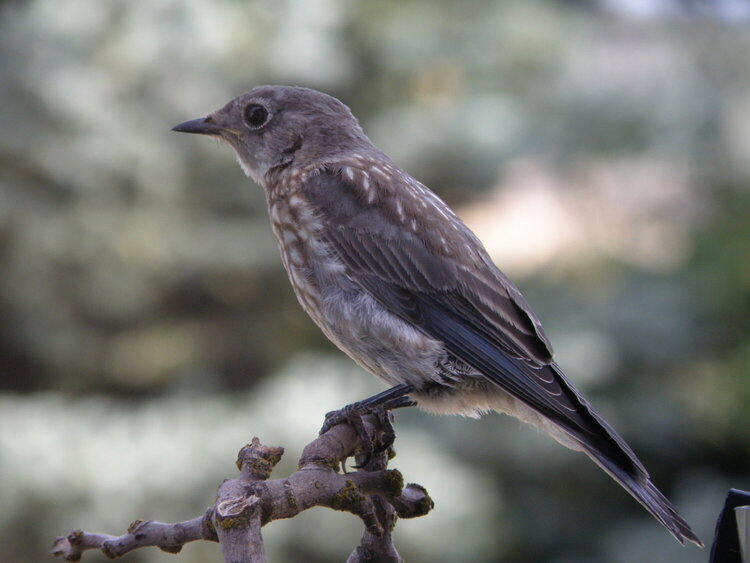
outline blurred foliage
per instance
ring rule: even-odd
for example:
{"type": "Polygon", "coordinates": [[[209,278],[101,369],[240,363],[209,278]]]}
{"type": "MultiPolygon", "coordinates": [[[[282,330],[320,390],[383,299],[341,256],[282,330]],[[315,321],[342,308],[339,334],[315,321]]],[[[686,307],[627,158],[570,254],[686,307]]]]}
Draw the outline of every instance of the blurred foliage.
{"type": "MultiPolygon", "coordinates": [[[[299,84],[328,91],[350,105],[375,143],[458,208],[539,313],[571,378],[635,448],[660,484],[707,543],[727,487],[750,488],[750,329],[750,43],[749,8],[740,0],[668,2],[513,0],[502,2],[291,0],[157,0],[153,1],[7,0],[0,6],[0,315],[0,562],[40,561],[53,536],[77,525],[95,531],[119,532],[132,518],[187,519],[205,509],[213,486],[232,472],[232,456],[252,435],[287,448],[287,469],[328,410],[381,389],[329,345],[297,305],[283,273],[268,224],[263,193],[243,176],[226,149],[169,132],[171,125],[209,112],[243,91],[263,83],[299,84]]],[[[471,421],[400,412],[397,467],[430,490],[437,508],[428,518],[398,524],[398,547],[409,561],[704,562],[707,553],[680,547],[588,460],[499,415],[471,421]]],[[[360,534],[358,523],[329,511],[273,524],[265,534],[275,561],[342,561],[360,534]]],[[[215,546],[188,546],[180,561],[217,559],[215,546]]],[[[133,561],[173,561],[175,557],[148,550],[128,557],[133,561]]]]}

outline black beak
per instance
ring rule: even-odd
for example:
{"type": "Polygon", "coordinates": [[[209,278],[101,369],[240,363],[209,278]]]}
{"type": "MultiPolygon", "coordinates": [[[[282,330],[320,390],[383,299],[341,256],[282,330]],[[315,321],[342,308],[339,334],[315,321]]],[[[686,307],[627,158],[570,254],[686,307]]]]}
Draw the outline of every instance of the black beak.
{"type": "Polygon", "coordinates": [[[214,122],[212,116],[190,120],[177,125],[171,131],[211,135],[219,135],[223,128],[221,126],[214,122]]]}

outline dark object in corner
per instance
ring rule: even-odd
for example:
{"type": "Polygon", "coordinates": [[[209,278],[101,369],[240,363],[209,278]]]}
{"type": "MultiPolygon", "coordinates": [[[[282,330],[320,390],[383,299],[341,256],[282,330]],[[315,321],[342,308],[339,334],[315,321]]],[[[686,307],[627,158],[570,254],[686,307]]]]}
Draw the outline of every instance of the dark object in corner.
{"type": "Polygon", "coordinates": [[[750,493],[736,489],[730,489],[723,508],[718,519],[713,542],[709,563],[742,563],[735,511],[735,507],[750,505],[750,493]]]}

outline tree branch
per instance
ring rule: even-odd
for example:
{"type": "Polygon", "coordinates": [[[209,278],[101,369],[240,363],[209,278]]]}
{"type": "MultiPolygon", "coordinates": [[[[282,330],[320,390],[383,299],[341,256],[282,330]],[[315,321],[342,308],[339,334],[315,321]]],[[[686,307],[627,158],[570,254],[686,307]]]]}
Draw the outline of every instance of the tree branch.
{"type": "MultiPolygon", "coordinates": [[[[365,466],[352,473],[340,472],[345,460],[363,448],[351,424],[344,423],[333,427],[308,444],[303,450],[296,472],[284,479],[268,479],[284,452],[283,448],[262,445],[257,437],[239,451],[237,462],[239,477],[225,481],[219,486],[215,502],[203,515],[188,521],[175,524],[135,520],[123,536],[88,533],[78,530],[55,540],[51,553],[70,561],[78,561],[86,550],[99,549],[110,558],[116,558],[141,547],[154,546],[171,553],[178,553],[184,544],[196,540],[219,541],[225,561],[236,563],[261,563],[266,561],[261,531],[262,526],[275,520],[292,517],[313,506],[324,506],[356,515],[363,521],[364,529],[360,544],[349,557],[348,563],[362,563],[368,561],[402,561],[390,537],[397,518],[412,518],[425,515],[432,509],[433,503],[423,486],[411,484],[404,486],[401,472],[386,467],[394,454],[392,449],[376,453],[367,459],[357,455],[357,463],[367,462],[365,466]]],[[[381,436],[384,430],[379,417],[367,414],[362,420],[370,436],[381,436]]]]}

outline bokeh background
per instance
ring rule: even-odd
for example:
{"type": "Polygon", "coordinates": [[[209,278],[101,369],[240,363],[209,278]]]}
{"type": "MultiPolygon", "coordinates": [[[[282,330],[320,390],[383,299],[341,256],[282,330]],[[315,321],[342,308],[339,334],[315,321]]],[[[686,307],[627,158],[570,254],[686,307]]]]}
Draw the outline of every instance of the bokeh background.
{"type": "MultiPolygon", "coordinates": [[[[314,436],[325,412],[383,389],[326,341],[297,305],[278,259],[261,190],[244,177],[228,150],[201,138],[170,133],[171,125],[205,114],[256,84],[283,83],[323,89],[349,104],[374,142],[453,205],[483,240],[499,266],[520,286],[545,324],[561,363],[576,384],[634,447],[663,489],[708,544],[728,487],[750,489],[750,290],[750,6],[741,0],[530,0],[486,1],[208,0],[4,0],[0,10],[0,562],[44,561],[53,537],[75,528],[120,534],[134,518],[180,521],[203,512],[221,478],[233,476],[236,451],[253,436],[288,449],[276,476],[291,473],[302,446],[314,436]]],[[[397,413],[398,455],[393,465],[430,490],[437,508],[426,518],[398,523],[396,545],[409,562],[702,562],[709,552],[679,545],[594,464],[508,417],[438,418],[416,411],[397,413]]],[[[358,540],[361,526],[353,517],[318,509],[265,529],[266,546],[272,561],[343,561],[358,540]]],[[[151,548],[128,555],[131,562],[218,561],[216,544],[191,544],[176,558],[151,548]]]]}

